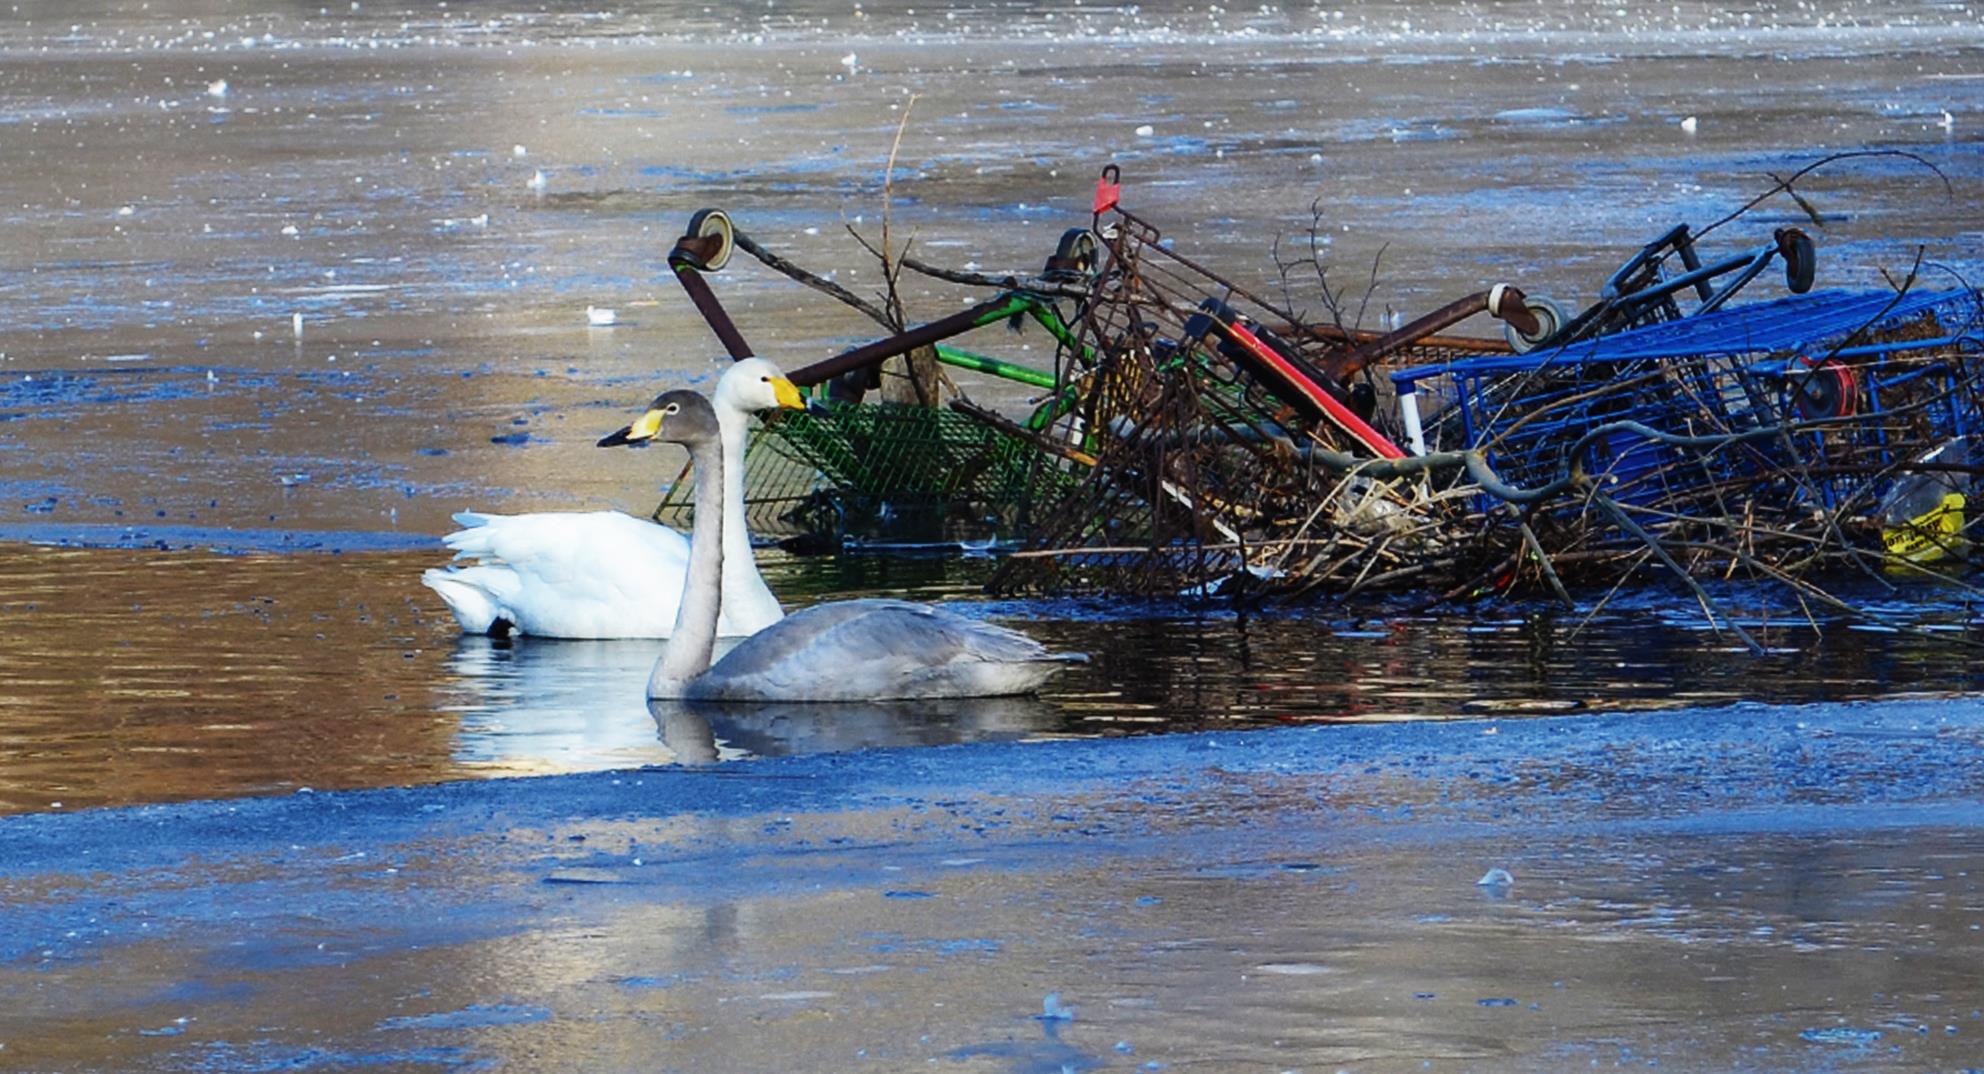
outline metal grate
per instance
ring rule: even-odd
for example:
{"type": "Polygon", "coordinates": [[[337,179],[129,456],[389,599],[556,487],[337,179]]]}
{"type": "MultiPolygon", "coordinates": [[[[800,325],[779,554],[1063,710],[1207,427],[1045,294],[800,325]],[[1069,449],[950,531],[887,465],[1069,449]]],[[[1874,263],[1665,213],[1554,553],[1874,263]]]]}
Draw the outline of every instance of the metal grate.
{"type": "MultiPolygon", "coordinates": [[[[746,454],[746,516],[754,534],[775,539],[918,541],[1009,539],[1026,527],[1028,506],[1066,480],[1061,470],[1033,444],[958,411],[901,403],[818,403],[809,411],[784,414],[755,428],[746,454]]],[[[691,514],[687,482],[676,482],[655,514],[670,525],[687,525],[691,514]]]]}

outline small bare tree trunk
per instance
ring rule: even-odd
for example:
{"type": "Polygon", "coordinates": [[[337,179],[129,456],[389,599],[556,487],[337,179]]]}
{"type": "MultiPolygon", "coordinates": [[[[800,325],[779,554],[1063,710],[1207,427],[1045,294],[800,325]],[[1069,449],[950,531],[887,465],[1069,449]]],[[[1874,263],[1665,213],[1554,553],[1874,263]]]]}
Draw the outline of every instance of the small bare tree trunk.
{"type": "Polygon", "coordinates": [[[926,346],[912,351],[902,357],[888,360],[884,367],[883,398],[886,402],[911,404],[934,407],[938,404],[939,366],[934,347],[926,346]]]}

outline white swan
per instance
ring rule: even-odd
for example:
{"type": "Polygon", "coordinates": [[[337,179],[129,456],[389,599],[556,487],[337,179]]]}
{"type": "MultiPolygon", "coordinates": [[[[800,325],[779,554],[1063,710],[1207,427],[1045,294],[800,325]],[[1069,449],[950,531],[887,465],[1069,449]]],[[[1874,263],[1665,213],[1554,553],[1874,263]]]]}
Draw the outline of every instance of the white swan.
{"type": "Polygon", "coordinates": [[[639,421],[601,440],[601,447],[661,438],[688,447],[694,472],[695,506],[688,574],[673,634],[648,683],[649,698],[724,701],[846,701],[999,696],[1029,693],[1067,664],[1087,661],[1084,654],[1055,654],[1020,632],[971,620],[937,608],[896,600],[868,599],[825,603],[799,611],[745,639],[712,666],[725,571],[727,518],[721,508],[725,478],[719,418],[709,402],[693,391],[679,390],[661,394],[639,421]]]}
{"type": "MultiPolygon", "coordinates": [[[[421,580],[443,598],[465,632],[480,634],[514,630],[527,635],[567,638],[624,638],[667,637],[673,628],[689,561],[689,540],[676,530],[616,511],[509,514],[462,512],[453,516],[464,528],[443,538],[458,560],[474,560],[472,565],[428,569],[421,580]]],[[[719,380],[714,395],[726,466],[722,512],[726,515],[724,592],[718,631],[725,637],[749,635],[782,618],[784,612],[758,572],[745,522],[743,456],[752,411],[804,406],[796,389],[768,360],[753,358],[734,363],[719,380]]]]}

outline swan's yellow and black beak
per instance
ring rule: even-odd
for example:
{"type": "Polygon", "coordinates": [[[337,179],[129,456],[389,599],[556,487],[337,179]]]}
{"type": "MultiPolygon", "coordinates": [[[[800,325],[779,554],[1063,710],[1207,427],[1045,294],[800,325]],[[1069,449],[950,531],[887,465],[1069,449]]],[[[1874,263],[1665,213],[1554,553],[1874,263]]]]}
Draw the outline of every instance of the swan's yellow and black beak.
{"type": "Polygon", "coordinates": [[[773,377],[771,381],[776,399],[780,408],[802,410],[806,409],[806,404],[799,390],[787,377],[773,377]]]}
{"type": "Polygon", "coordinates": [[[628,446],[643,446],[654,439],[660,432],[664,413],[661,408],[652,408],[631,424],[600,439],[596,445],[601,447],[628,446]]]}

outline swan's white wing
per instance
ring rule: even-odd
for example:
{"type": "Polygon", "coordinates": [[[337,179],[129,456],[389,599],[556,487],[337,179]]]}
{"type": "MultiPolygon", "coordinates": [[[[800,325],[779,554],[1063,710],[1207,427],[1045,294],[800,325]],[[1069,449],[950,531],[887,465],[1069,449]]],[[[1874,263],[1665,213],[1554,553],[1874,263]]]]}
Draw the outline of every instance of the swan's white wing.
{"type": "Polygon", "coordinates": [[[991,696],[1029,692],[1066,663],[1085,659],[1075,654],[1056,655],[1018,631],[967,619],[934,607],[890,600],[854,600],[815,606],[788,617],[739,644],[691,687],[694,696],[729,699],[839,701],[905,698],[991,696]]]}
{"type": "Polygon", "coordinates": [[[465,512],[455,517],[466,527],[442,539],[462,559],[476,560],[474,565],[423,575],[423,579],[446,599],[466,630],[488,630],[488,610],[526,634],[569,638],[666,637],[672,630],[686,571],[688,540],[677,531],[618,512],[495,515],[465,512]],[[464,587],[481,596],[481,603],[461,596],[464,587]]]}
{"type": "MultiPolygon", "coordinates": [[[[688,539],[678,531],[619,512],[552,512],[510,515],[463,511],[453,517],[463,528],[442,538],[459,560],[472,560],[476,565],[424,572],[422,581],[442,596],[465,631],[486,634],[499,619],[525,634],[574,638],[667,637],[672,631],[687,567],[688,539]]],[[[749,636],[784,616],[779,603],[764,582],[752,555],[726,557],[719,634],[725,637],[749,636]]],[[[741,513],[731,524],[745,526],[741,513]]]]}

